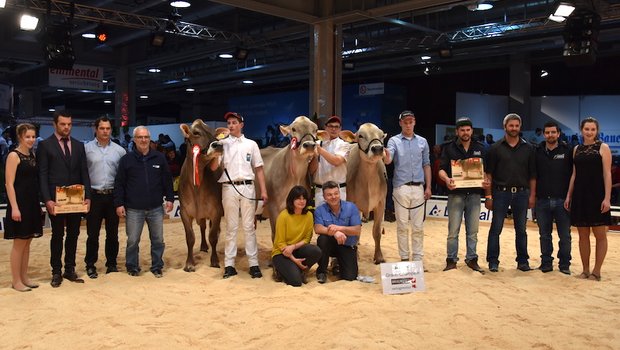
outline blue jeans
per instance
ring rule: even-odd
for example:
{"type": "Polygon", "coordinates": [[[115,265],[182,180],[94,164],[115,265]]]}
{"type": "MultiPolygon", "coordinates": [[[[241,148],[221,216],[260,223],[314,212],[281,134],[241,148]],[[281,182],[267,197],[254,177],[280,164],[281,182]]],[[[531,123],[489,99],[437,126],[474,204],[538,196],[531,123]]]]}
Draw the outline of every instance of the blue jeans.
{"type": "Polygon", "coordinates": [[[148,228],[151,245],[151,258],[152,260],[151,271],[159,270],[163,268],[164,264],[162,259],[165,246],[163,238],[163,218],[164,212],[163,205],[152,209],[145,210],[126,208],[126,229],[127,237],[126,260],[126,265],[127,271],[140,271],[139,258],[139,244],[144,222],[146,221],[148,228]]]}
{"type": "Polygon", "coordinates": [[[563,208],[564,198],[539,198],[536,202],[537,223],[539,228],[541,253],[541,264],[552,264],[553,260],[553,245],[552,240],[553,222],[555,221],[559,239],[559,248],[558,252],[559,268],[566,268],[570,267],[571,253],[570,216],[568,211],[563,208]]]}
{"type": "Polygon", "coordinates": [[[456,262],[458,259],[459,234],[462,220],[464,215],[465,220],[466,238],[466,262],[478,258],[476,251],[477,243],[477,236],[479,227],[480,205],[480,193],[469,193],[467,194],[449,194],[447,204],[449,224],[448,225],[447,250],[447,258],[456,262]]]}
{"type": "Polygon", "coordinates": [[[493,188],[493,216],[491,225],[488,236],[487,253],[486,260],[491,264],[499,264],[499,259],[500,250],[499,237],[503,228],[505,217],[510,206],[512,211],[515,232],[516,234],[515,243],[517,255],[516,259],[517,263],[527,263],[529,258],[527,250],[527,238],[526,227],[529,190],[524,190],[513,193],[508,191],[501,191],[493,188]]]}

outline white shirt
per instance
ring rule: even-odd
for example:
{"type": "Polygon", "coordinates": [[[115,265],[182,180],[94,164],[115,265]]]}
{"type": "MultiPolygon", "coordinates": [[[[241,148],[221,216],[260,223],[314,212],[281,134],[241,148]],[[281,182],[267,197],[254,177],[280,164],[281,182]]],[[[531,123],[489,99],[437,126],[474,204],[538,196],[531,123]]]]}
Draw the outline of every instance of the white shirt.
{"type": "Polygon", "coordinates": [[[110,140],[106,146],[101,146],[96,138],[95,139],[85,144],[85,149],[91,187],[96,190],[113,189],[114,187],[115,178],[120,160],[126,153],[125,149],[110,140]]]}
{"type": "Polygon", "coordinates": [[[257,143],[254,141],[246,138],[242,135],[238,138],[231,135],[222,141],[223,145],[223,153],[222,164],[230,176],[229,180],[225,173],[219,178],[218,182],[222,183],[230,181],[255,180],[254,168],[263,166],[263,161],[257,143]]]}
{"type": "MultiPolygon", "coordinates": [[[[346,183],[347,169],[346,161],[338,166],[334,166],[327,161],[324,157],[319,157],[319,161],[318,168],[314,176],[314,182],[321,185],[328,181],[334,181],[339,184],[346,183]]],[[[336,138],[332,140],[322,142],[321,147],[329,153],[347,158],[351,145],[340,138],[336,138]]]]}

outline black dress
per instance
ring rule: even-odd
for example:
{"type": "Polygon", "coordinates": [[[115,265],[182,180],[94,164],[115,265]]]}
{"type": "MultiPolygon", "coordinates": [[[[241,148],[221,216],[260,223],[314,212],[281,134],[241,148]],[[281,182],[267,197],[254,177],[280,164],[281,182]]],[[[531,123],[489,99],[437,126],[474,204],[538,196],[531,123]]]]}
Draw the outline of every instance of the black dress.
{"type": "Polygon", "coordinates": [[[611,224],[611,212],[601,213],[600,207],[605,195],[603,172],[602,158],[600,154],[601,141],[597,140],[594,144],[588,145],[578,145],[574,155],[575,177],[570,211],[571,225],[579,227],[587,227],[607,225],[611,224]]]}
{"type": "Polygon", "coordinates": [[[17,167],[14,184],[16,199],[21,215],[21,222],[12,221],[12,208],[9,201],[6,213],[4,236],[5,239],[28,239],[42,236],[42,212],[39,201],[39,195],[38,168],[37,168],[34,154],[25,155],[16,150],[12,150],[20,157],[20,162],[17,167]]]}

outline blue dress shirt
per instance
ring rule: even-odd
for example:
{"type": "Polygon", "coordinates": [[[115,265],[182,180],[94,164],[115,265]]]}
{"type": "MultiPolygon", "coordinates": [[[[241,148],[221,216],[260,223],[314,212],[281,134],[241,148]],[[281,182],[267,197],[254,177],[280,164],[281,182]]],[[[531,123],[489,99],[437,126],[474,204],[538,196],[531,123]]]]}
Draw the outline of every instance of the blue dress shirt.
{"type": "Polygon", "coordinates": [[[393,188],[395,188],[403,185],[408,182],[417,182],[424,183],[425,181],[423,166],[430,166],[430,151],[428,143],[424,137],[414,134],[412,138],[407,138],[402,133],[391,137],[388,141],[387,148],[394,163],[393,188]]]}
{"type": "MultiPolygon", "coordinates": [[[[327,203],[324,203],[315,209],[314,216],[314,224],[320,224],[326,227],[332,224],[343,226],[354,226],[361,225],[361,219],[359,210],[355,204],[351,202],[340,200],[340,211],[338,215],[335,215],[327,203]]],[[[353,247],[359,242],[359,236],[348,236],[344,244],[344,245],[353,247]]]]}

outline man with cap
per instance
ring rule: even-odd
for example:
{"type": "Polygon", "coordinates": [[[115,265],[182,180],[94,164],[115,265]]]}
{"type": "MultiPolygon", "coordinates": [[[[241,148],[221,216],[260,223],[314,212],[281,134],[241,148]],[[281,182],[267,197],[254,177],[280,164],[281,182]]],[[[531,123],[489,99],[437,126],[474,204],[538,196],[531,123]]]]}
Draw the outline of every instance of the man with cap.
{"type": "Polygon", "coordinates": [[[399,254],[402,261],[408,261],[410,252],[409,247],[409,223],[412,228],[412,260],[417,261],[422,261],[423,255],[423,238],[424,202],[431,197],[431,179],[430,150],[427,140],[423,137],[414,133],[416,119],[412,111],[406,110],[399,114],[399,124],[401,128],[401,133],[392,137],[388,140],[385,161],[386,165],[394,161],[393,190],[394,205],[397,224],[397,235],[399,254]]]}
{"type": "MultiPolygon", "coordinates": [[[[456,120],[456,139],[444,145],[440,160],[440,168],[438,175],[446,184],[449,191],[447,204],[448,218],[447,254],[445,271],[456,269],[458,258],[459,233],[463,217],[465,218],[466,240],[466,254],[465,261],[468,267],[476,271],[481,271],[478,261],[477,249],[477,237],[479,225],[480,207],[480,199],[483,192],[482,187],[475,187],[457,188],[452,172],[452,161],[461,161],[482,164],[487,151],[484,144],[473,139],[473,125],[469,118],[464,117],[456,120]]],[[[481,186],[488,187],[489,183],[482,181],[481,186]]]]}
{"type": "Polygon", "coordinates": [[[493,210],[493,217],[488,236],[487,251],[487,261],[491,272],[499,272],[499,259],[500,250],[499,237],[503,228],[504,220],[509,207],[511,207],[516,235],[517,269],[524,271],[531,271],[528,260],[526,224],[527,220],[527,209],[533,207],[535,202],[536,170],[535,154],[533,146],[519,136],[521,128],[521,116],[510,112],[503,120],[505,136],[492,145],[488,151],[485,169],[485,175],[491,186],[485,190],[485,207],[489,210],[493,210]]]}
{"type": "Polygon", "coordinates": [[[263,166],[263,161],[257,143],[244,137],[242,131],[244,124],[244,119],[242,115],[232,112],[227,112],[224,117],[227,122],[227,126],[230,132],[229,137],[223,140],[223,156],[213,161],[210,166],[213,171],[222,163],[224,172],[218,181],[222,184],[222,201],[225,219],[227,224],[225,240],[225,270],[222,278],[228,278],[237,274],[235,267],[235,260],[237,253],[237,233],[239,226],[239,217],[241,214],[241,225],[245,233],[245,249],[249,264],[249,272],[252,278],[261,278],[262,274],[259,267],[258,258],[258,250],[254,220],[256,203],[254,201],[256,196],[254,182],[258,180],[262,201],[267,202],[267,196],[263,166]]]}
{"type": "Polygon", "coordinates": [[[324,202],[323,193],[321,189],[322,184],[328,181],[333,181],[338,184],[340,191],[340,198],[346,201],[346,179],[347,175],[346,158],[349,152],[349,144],[340,138],[339,134],[341,130],[341,118],[334,115],[328,119],[325,125],[329,140],[321,141],[317,146],[317,150],[318,156],[313,158],[310,164],[309,170],[311,175],[313,175],[313,180],[316,188],[315,195],[315,208],[320,206],[324,202]]]}

